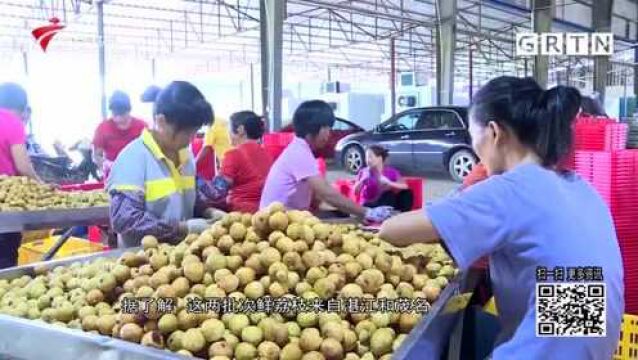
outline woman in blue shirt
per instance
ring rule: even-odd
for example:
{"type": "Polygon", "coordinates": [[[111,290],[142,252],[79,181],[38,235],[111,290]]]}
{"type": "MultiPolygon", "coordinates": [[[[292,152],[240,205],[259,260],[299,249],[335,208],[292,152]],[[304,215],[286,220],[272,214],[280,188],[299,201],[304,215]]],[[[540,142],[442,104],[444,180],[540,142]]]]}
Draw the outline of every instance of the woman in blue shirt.
{"type": "Polygon", "coordinates": [[[618,344],[621,319],[624,307],[622,260],[610,212],[601,198],[592,187],[572,173],[559,173],[555,165],[570,150],[572,135],[571,124],[579,109],[581,98],[576,89],[560,86],[544,91],[532,78],[499,77],[486,84],[474,97],[470,112],[470,129],[474,149],[487,169],[489,178],[455,196],[427,206],[425,210],[406,213],[384,222],[379,236],[396,245],[403,246],[419,241],[430,242],[441,241],[462,271],[483,256],[489,255],[491,278],[502,329],[492,355],[494,359],[542,359],[568,356],[575,359],[610,359],[618,344]],[[537,268],[541,266],[550,269],[557,267],[602,267],[606,300],[606,333],[593,337],[537,337],[535,299],[537,268]]]}

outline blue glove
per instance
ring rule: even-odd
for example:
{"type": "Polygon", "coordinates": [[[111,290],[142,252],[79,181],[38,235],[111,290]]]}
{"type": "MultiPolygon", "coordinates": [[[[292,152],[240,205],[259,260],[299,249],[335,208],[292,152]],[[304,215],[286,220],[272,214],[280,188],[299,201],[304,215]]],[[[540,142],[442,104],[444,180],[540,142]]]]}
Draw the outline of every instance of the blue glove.
{"type": "Polygon", "coordinates": [[[395,211],[393,207],[387,206],[381,206],[373,208],[366,208],[366,211],[364,219],[367,223],[380,223],[392,216],[395,211]]]}
{"type": "Polygon", "coordinates": [[[188,231],[189,234],[200,234],[211,227],[211,224],[209,220],[200,218],[194,218],[186,221],[186,227],[188,231]]]}
{"type": "Polygon", "coordinates": [[[202,215],[206,219],[210,222],[213,223],[222,219],[227,213],[221,210],[214,208],[209,208],[205,209],[202,215]]]}

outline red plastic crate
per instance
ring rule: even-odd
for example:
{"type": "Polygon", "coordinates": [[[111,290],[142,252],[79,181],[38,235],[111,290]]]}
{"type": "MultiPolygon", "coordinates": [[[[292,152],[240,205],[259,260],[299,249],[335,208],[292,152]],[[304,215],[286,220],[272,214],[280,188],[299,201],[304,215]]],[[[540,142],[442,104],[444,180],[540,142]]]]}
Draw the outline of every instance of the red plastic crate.
{"type": "Polygon", "coordinates": [[[263,135],[263,144],[266,145],[286,146],[292,141],[294,137],[294,133],[282,132],[275,132],[271,133],[263,135]]]}
{"type": "Polygon", "coordinates": [[[98,182],[96,183],[73,184],[67,185],[63,185],[58,188],[62,191],[70,192],[75,191],[87,191],[100,190],[104,189],[104,183],[102,182],[98,182]]]}
{"type": "Polygon", "coordinates": [[[574,132],[574,150],[602,150],[606,151],[621,150],[626,148],[628,132],[628,128],[627,124],[615,122],[614,120],[605,118],[601,119],[581,118],[576,121],[573,128],[574,132]]]}
{"type": "Polygon", "coordinates": [[[405,177],[404,179],[409,188],[413,194],[413,203],[412,210],[421,209],[423,205],[423,179],[416,177],[405,177]]]}

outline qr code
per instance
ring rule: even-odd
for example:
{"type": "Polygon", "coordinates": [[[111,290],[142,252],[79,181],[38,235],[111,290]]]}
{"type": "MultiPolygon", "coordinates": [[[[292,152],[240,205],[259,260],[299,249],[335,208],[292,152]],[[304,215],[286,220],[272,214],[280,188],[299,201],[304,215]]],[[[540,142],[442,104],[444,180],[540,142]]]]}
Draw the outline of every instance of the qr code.
{"type": "Polygon", "coordinates": [[[590,283],[537,283],[536,288],[536,335],[540,337],[606,337],[606,292],[605,283],[592,282],[590,283]]]}

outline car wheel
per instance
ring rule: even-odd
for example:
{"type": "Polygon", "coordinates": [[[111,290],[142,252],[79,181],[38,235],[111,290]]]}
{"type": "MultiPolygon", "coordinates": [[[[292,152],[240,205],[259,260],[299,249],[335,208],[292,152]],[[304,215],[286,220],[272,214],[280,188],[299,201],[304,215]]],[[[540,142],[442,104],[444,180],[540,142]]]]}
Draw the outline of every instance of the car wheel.
{"type": "Polygon", "coordinates": [[[469,174],[477,161],[475,156],[470,151],[466,150],[458,150],[451,156],[448,165],[448,169],[449,173],[454,181],[458,182],[462,182],[465,176],[469,174]]]}
{"type": "Polygon", "coordinates": [[[357,145],[352,145],[347,147],[344,153],[343,158],[343,163],[347,171],[353,174],[357,174],[364,165],[365,161],[365,156],[363,151],[361,147],[357,145]]]}

